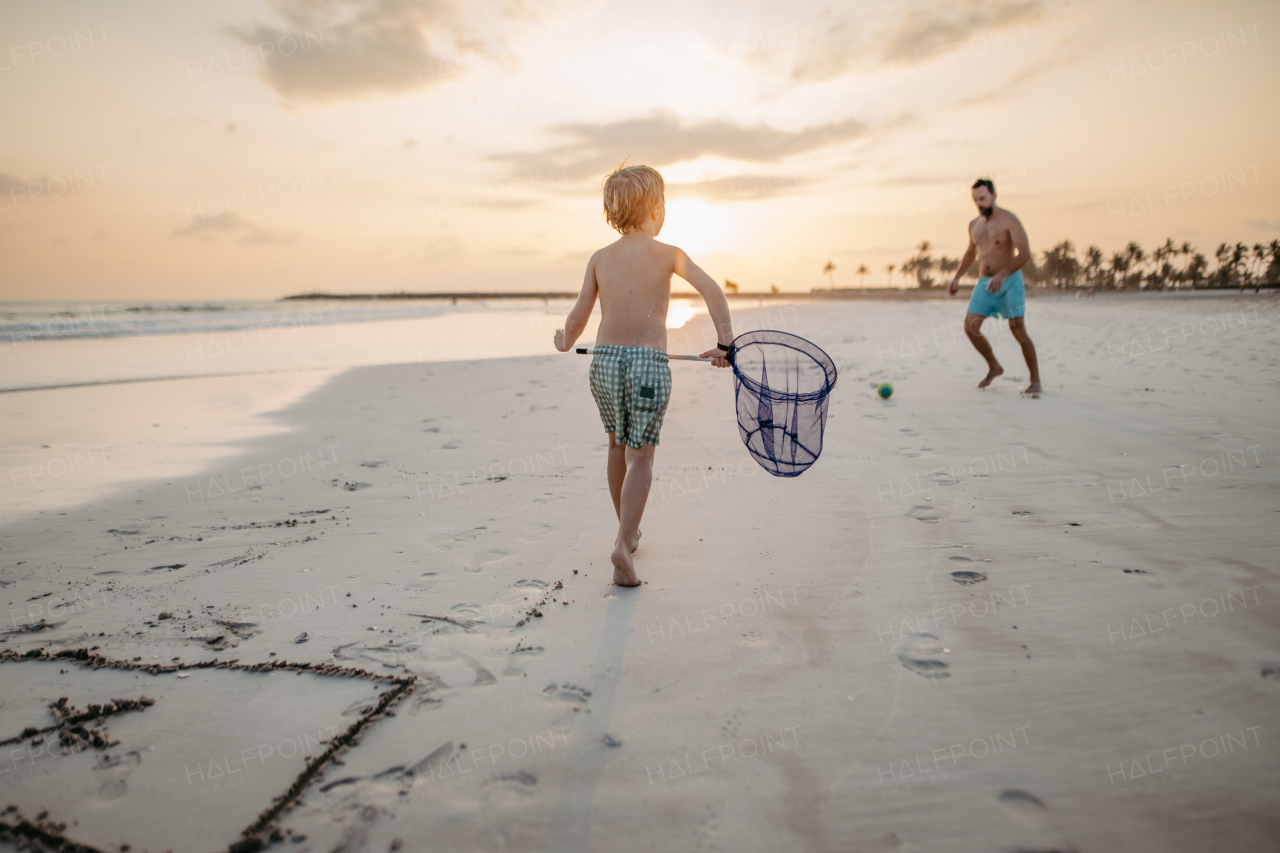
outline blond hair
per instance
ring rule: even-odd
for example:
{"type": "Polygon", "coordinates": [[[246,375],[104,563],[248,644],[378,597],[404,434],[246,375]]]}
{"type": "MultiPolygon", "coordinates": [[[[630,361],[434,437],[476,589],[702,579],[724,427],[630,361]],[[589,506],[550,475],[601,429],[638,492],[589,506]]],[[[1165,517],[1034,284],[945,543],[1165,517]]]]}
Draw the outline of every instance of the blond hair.
{"type": "Polygon", "coordinates": [[[660,172],[647,165],[621,165],[603,181],[603,201],[605,218],[614,229],[623,234],[639,230],[655,209],[664,203],[664,182],[660,172]]]}

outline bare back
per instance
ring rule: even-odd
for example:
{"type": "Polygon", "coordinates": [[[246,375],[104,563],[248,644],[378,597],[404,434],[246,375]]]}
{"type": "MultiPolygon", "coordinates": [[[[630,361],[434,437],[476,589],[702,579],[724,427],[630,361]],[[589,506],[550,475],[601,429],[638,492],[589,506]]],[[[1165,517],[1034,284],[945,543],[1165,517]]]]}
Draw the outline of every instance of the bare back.
{"type": "Polygon", "coordinates": [[[641,232],[625,236],[595,253],[591,260],[588,276],[594,275],[598,289],[601,311],[601,321],[596,337],[597,344],[647,347],[665,352],[667,345],[666,321],[670,297],[671,278],[675,270],[678,249],[658,241],[641,232]]]}
{"type": "Polygon", "coordinates": [[[1022,226],[1016,217],[1009,211],[996,207],[989,219],[980,215],[969,223],[969,233],[978,253],[979,275],[986,277],[993,276],[1010,265],[1014,258],[1018,235],[1023,234],[1022,226]]]}

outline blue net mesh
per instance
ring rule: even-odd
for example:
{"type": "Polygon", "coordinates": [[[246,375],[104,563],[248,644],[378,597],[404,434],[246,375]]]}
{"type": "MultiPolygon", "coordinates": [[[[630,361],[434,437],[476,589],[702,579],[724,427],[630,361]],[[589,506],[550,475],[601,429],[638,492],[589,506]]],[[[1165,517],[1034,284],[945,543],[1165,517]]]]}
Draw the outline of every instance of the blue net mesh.
{"type": "Polygon", "coordinates": [[[742,334],[734,340],[731,358],[734,373],[737,417],[741,437],[750,454],[767,472],[780,477],[795,477],[807,470],[821,454],[829,394],[836,384],[837,371],[830,357],[818,346],[798,336],[774,330],[761,330],[742,334]]]}

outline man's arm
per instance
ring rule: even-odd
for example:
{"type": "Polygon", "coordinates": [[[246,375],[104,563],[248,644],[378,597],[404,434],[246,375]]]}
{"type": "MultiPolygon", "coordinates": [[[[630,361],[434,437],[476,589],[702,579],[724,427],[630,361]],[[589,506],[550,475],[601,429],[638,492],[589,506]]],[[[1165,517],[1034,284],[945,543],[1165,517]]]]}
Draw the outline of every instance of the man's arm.
{"type": "MultiPolygon", "coordinates": [[[[727,298],[715,281],[692,261],[683,250],[675,247],[674,272],[691,285],[703,298],[716,330],[718,342],[728,345],[732,343],[734,337],[727,298]]],[[[718,367],[727,367],[730,363],[724,358],[725,352],[717,347],[702,354],[702,357],[715,358],[714,364],[718,367]]]]}
{"type": "Polygon", "coordinates": [[[578,299],[567,318],[565,328],[557,330],[555,336],[555,347],[559,352],[568,352],[585,330],[594,306],[598,292],[598,284],[595,273],[595,256],[593,255],[588,265],[584,278],[584,283],[578,299]]]}
{"type": "Polygon", "coordinates": [[[968,270],[976,258],[977,254],[977,246],[973,239],[971,229],[970,231],[970,237],[967,249],[961,260],[955,275],[948,288],[949,295],[954,295],[958,290],[960,280],[968,270]]]}

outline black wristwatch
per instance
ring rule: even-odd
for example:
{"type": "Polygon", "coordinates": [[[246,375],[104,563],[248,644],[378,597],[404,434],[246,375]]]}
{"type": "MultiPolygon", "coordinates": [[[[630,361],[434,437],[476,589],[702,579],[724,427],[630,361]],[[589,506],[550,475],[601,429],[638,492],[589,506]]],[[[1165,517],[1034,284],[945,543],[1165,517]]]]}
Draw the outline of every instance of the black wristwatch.
{"type": "Polygon", "coordinates": [[[730,351],[732,345],[726,345],[718,342],[717,345],[718,348],[723,351],[726,352],[730,351]]]}

